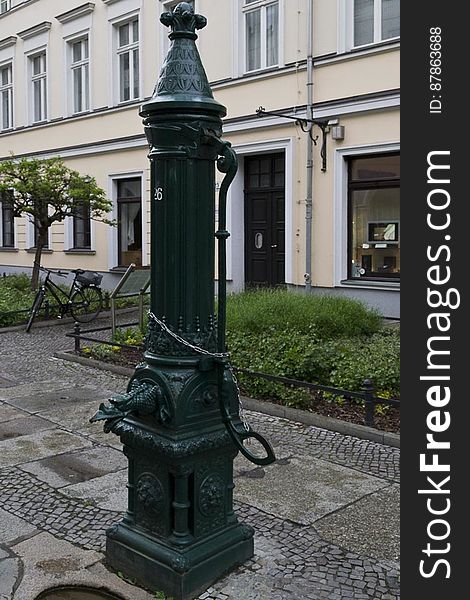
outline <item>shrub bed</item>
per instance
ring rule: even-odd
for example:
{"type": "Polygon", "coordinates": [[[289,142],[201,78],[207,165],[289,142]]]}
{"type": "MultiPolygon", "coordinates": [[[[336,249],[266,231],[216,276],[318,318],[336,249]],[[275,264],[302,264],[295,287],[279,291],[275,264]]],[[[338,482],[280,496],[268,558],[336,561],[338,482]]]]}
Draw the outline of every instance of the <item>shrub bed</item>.
{"type": "Polygon", "coordinates": [[[28,312],[13,314],[12,311],[17,311],[31,308],[35,293],[30,291],[31,283],[30,278],[26,275],[11,275],[0,278],[0,326],[6,326],[24,322],[28,319],[28,312]]]}

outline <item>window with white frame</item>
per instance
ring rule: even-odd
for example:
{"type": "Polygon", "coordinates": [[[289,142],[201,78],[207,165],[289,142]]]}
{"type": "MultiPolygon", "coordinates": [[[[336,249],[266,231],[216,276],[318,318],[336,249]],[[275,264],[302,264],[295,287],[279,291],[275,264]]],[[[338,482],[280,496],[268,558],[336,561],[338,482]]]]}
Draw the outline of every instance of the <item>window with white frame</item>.
{"type": "Polygon", "coordinates": [[[30,65],[30,75],[31,111],[31,121],[34,123],[43,121],[47,119],[47,83],[46,60],[46,52],[44,51],[29,57],[30,65]]]}
{"type": "Polygon", "coordinates": [[[355,47],[379,42],[399,37],[400,35],[400,0],[353,0],[353,46],[355,47]]]}
{"type": "Polygon", "coordinates": [[[74,115],[89,110],[90,106],[89,77],[89,45],[88,36],[83,38],[75,40],[69,42],[70,69],[71,75],[70,83],[71,87],[71,110],[74,115]]]}
{"type": "Polygon", "coordinates": [[[116,25],[117,42],[118,80],[118,101],[123,102],[140,98],[139,62],[139,21],[136,16],[130,20],[116,25]]]}
{"type": "Polygon", "coordinates": [[[244,21],[245,39],[245,71],[249,72],[278,65],[279,63],[279,2],[270,0],[244,0],[242,9],[244,21]]]}
{"type": "Polygon", "coordinates": [[[11,6],[11,0],[0,0],[0,14],[2,14],[10,10],[11,6]]]}
{"type": "Polygon", "coordinates": [[[15,244],[14,233],[14,219],[13,208],[6,192],[0,192],[0,247],[5,248],[13,248],[15,244]]]}
{"type": "Polygon", "coordinates": [[[10,129],[13,125],[13,93],[12,70],[12,63],[0,66],[0,130],[10,129]]]}

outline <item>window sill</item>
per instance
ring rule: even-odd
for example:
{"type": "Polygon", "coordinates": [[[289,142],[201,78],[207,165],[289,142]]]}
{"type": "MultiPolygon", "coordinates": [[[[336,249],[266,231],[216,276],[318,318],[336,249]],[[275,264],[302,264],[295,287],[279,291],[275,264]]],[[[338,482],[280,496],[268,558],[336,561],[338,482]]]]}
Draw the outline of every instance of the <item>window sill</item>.
{"type": "Polygon", "coordinates": [[[109,270],[110,273],[125,273],[128,268],[128,267],[121,266],[117,266],[110,269],[109,270]]]}
{"type": "Polygon", "coordinates": [[[75,255],[75,254],[80,255],[96,255],[96,251],[94,250],[83,248],[85,249],[76,248],[72,248],[70,249],[62,251],[66,254],[75,255]]]}
{"type": "MultiPolygon", "coordinates": [[[[53,252],[53,250],[45,248],[43,248],[42,253],[43,254],[52,254],[53,252]]],[[[37,248],[34,247],[26,249],[26,252],[32,254],[36,252],[37,248]]]]}
{"type": "Polygon", "coordinates": [[[357,280],[350,279],[346,280],[341,280],[339,285],[335,287],[354,287],[360,289],[371,289],[378,290],[378,289],[390,291],[400,291],[400,280],[393,281],[389,280],[390,281],[357,280]]]}
{"type": "Polygon", "coordinates": [[[139,98],[131,99],[123,101],[116,101],[115,106],[115,107],[120,108],[130,106],[137,103],[141,103],[143,100],[140,96],[139,98]]]}
{"type": "Polygon", "coordinates": [[[242,78],[248,78],[253,77],[259,75],[267,74],[271,73],[276,72],[280,69],[280,65],[272,65],[274,66],[264,67],[249,71],[245,71],[242,76],[242,78]]]}
{"type": "Polygon", "coordinates": [[[360,51],[383,47],[398,43],[400,42],[400,36],[396,36],[398,37],[389,38],[385,40],[382,40],[378,42],[373,42],[361,45],[356,46],[352,46],[349,51],[352,52],[360,52],[360,51]]]}
{"type": "Polygon", "coordinates": [[[0,246],[0,252],[18,252],[19,250],[18,248],[14,247],[8,247],[0,246]]]}

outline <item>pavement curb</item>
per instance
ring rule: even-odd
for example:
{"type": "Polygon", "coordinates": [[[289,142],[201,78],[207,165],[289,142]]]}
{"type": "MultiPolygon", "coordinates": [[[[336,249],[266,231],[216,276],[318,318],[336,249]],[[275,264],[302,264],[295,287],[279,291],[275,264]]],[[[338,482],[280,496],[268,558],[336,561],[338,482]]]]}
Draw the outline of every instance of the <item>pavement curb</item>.
{"type": "MultiPolygon", "coordinates": [[[[60,319],[55,317],[48,320],[36,321],[35,319],[30,334],[36,328],[40,328],[75,323],[74,317],[67,317],[60,319]]],[[[26,322],[22,324],[4,327],[0,327],[0,334],[20,331],[24,331],[26,327],[26,322]]],[[[119,315],[133,312],[139,309],[137,307],[129,307],[116,310],[116,314],[119,315]]],[[[102,311],[96,319],[97,321],[101,319],[111,318],[111,311],[102,311]]],[[[87,323],[81,323],[81,326],[87,326],[87,323]]]]}
{"type": "MultiPolygon", "coordinates": [[[[393,447],[400,448],[400,435],[375,429],[367,426],[351,423],[298,409],[270,403],[242,396],[243,405],[246,409],[272,416],[274,416],[336,432],[393,447]]],[[[126,376],[130,376],[134,373],[134,369],[115,365],[89,358],[78,356],[71,352],[55,352],[54,357],[68,361],[126,376]]]]}

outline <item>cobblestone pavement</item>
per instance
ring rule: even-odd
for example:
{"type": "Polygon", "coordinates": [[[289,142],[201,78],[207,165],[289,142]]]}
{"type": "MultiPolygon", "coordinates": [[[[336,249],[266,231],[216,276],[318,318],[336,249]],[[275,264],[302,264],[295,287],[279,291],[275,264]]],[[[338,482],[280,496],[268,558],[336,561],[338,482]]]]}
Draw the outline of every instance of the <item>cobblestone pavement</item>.
{"type": "MultiPolygon", "coordinates": [[[[306,489],[294,489],[293,498],[281,499],[278,507],[267,502],[262,493],[264,485],[273,496],[268,470],[237,461],[235,466],[237,515],[255,528],[255,557],[221,580],[198,598],[209,600],[396,600],[399,596],[398,537],[398,512],[399,450],[286,420],[246,411],[249,422],[272,441],[279,459],[275,474],[280,480],[280,487],[298,477],[318,481],[318,495],[328,497],[319,513],[301,512],[302,503],[309,504],[306,489]]],[[[18,332],[0,334],[0,428],[0,486],[0,600],[34,600],[36,596],[31,592],[43,579],[28,575],[25,542],[32,548],[47,535],[49,540],[58,539],[70,556],[74,551],[90,557],[82,569],[83,578],[99,572],[107,527],[121,518],[125,490],[110,489],[108,476],[123,473],[123,463],[116,460],[105,475],[89,462],[92,454],[118,453],[114,440],[79,423],[95,401],[91,399],[93,390],[123,391],[127,383],[127,377],[52,358],[53,352],[72,348],[73,340],[63,337],[70,325],[34,329],[31,335],[18,332]],[[76,406],[76,416],[63,420],[63,408],[69,400],[60,392],[65,389],[70,396],[85,386],[88,391],[82,407],[76,406]],[[51,409],[31,398],[42,394],[51,399],[51,409]],[[80,459],[88,468],[81,471],[76,467],[80,459]],[[44,442],[53,435],[55,442],[44,442]],[[21,424],[25,433],[17,433],[21,424]]],[[[107,574],[121,585],[120,592],[130,600],[150,599],[154,597],[107,574]]]]}

